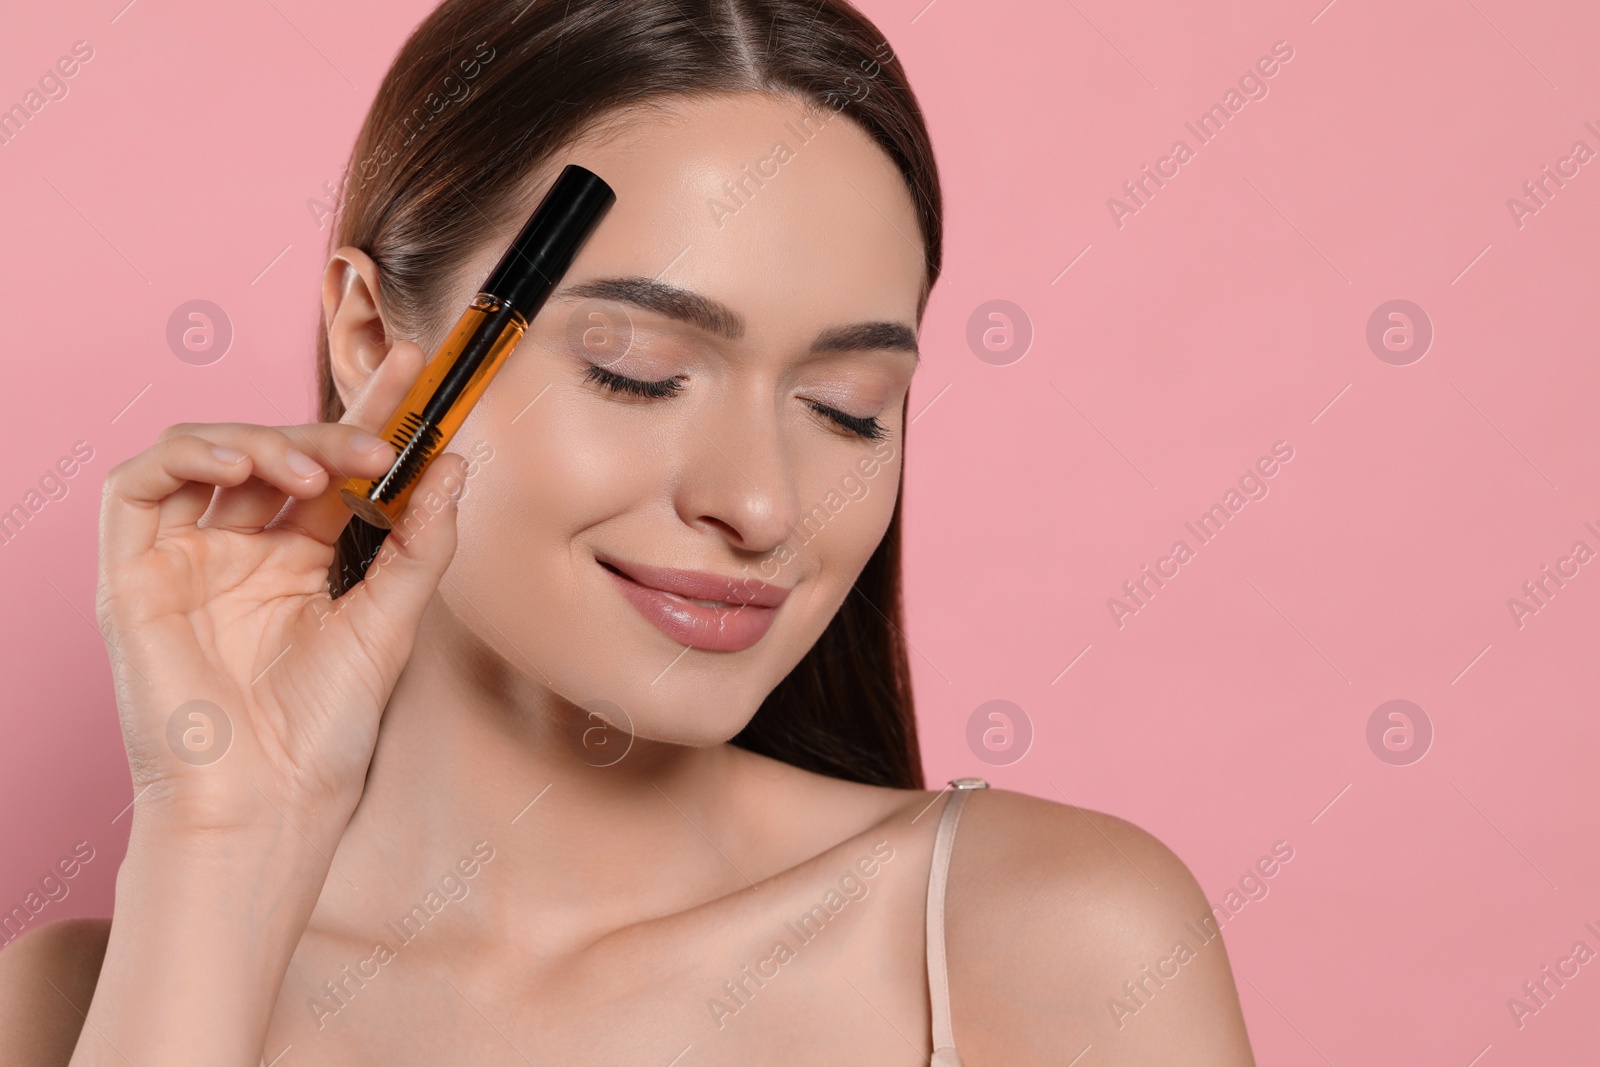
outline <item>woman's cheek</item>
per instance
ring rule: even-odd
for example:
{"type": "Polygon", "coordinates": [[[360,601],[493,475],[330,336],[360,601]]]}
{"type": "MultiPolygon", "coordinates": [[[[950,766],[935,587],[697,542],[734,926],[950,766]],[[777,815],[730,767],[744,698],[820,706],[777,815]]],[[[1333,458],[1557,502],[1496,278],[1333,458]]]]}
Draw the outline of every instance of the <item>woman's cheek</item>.
{"type": "Polygon", "coordinates": [[[502,435],[506,443],[495,448],[511,460],[497,472],[505,484],[498,485],[496,508],[510,513],[506,517],[573,534],[626,511],[659,490],[665,477],[664,455],[646,420],[616,404],[597,403],[591,396],[567,394],[557,385],[502,435]]]}
{"type": "MultiPolygon", "coordinates": [[[[892,515],[898,484],[898,462],[875,464],[872,475],[863,474],[856,459],[841,463],[835,462],[825,467],[820,477],[810,480],[801,494],[803,509],[789,543],[798,557],[783,570],[790,571],[805,560],[804,572],[820,574],[828,584],[837,586],[839,600],[857,577],[886,531],[892,515]]],[[[779,578],[786,585],[793,579],[779,578]]]]}
{"type": "Polygon", "coordinates": [[[456,613],[488,643],[513,660],[522,650],[577,641],[577,646],[597,645],[598,635],[578,636],[590,620],[583,607],[603,577],[585,553],[588,532],[632,511],[658,493],[668,477],[662,448],[651,449],[637,413],[582,394],[557,382],[524,412],[479,409],[487,418],[464,426],[451,448],[459,452],[480,437],[492,446],[493,460],[480,464],[458,512],[458,546],[446,599],[462,598],[456,613]],[[529,603],[545,604],[550,611],[529,613],[529,603]]]}

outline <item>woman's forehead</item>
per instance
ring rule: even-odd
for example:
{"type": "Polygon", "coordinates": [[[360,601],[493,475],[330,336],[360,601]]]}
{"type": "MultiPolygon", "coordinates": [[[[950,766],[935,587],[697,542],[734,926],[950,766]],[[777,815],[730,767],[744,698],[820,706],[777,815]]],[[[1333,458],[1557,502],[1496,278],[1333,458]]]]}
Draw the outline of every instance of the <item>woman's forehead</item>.
{"type": "Polygon", "coordinates": [[[590,167],[612,186],[618,197],[568,276],[645,276],[711,295],[746,314],[757,331],[762,323],[822,324],[839,320],[900,319],[913,324],[925,270],[918,219],[903,178],[884,152],[858,126],[829,107],[809,107],[795,100],[753,94],[672,102],[670,108],[641,108],[607,125],[602,135],[574,144],[560,159],[590,167]]]}

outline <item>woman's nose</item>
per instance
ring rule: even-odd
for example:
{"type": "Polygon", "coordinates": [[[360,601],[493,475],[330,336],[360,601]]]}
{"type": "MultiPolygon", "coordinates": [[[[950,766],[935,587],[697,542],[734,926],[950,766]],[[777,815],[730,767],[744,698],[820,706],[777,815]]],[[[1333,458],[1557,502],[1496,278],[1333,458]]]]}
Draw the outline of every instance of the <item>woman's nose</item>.
{"type": "Polygon", "coordinates": [[[691,417],[688,431],[680,438],[685,448],[685,476],[681,479],[677,507],[682,521],[693,526],[713,525],[721,530],[737,548],[749,552],[767,552],[786,541],[799,510],[794,459],[785,443],[783,426],[770,405],[740,404],[717,410],[715,417],[691,417]]]}

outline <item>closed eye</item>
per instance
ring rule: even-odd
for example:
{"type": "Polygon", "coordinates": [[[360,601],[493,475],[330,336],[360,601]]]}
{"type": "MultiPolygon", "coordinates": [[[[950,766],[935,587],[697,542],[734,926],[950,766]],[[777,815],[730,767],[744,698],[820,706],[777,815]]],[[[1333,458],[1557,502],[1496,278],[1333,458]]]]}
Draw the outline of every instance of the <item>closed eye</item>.
{"type": "Polygon", "coordinates": [[[683,387],[681,380],[677,376],[657,381],[643,381],[623,376],[596,365],[591,364],[585,374],[585,380],[595,382],[612,391],[640,397],[660,399],[676,395],[683,387]]]}
{"type": "Polygon", "coordinates": [[[887,436],[887,428],[875,417],[859,417],[850,415],[814,401],[807,402],[816,412],[843,428],[863,438],[874,440],[887,436]]]}
{"type": "MultiPolygon", "coordinates": [[[[585,380],[597,383],[612,392],[648,399],[664,399],[678,394],[684,388],[680,375],[656,381],[632,379],[591,363],[585,373],[585,380]]],[[[840,428],[864,439],[877,440],[887,436],[887,428],[875,417],[863,417],[853,416],[815,401],[807,400],[807,404],[818,414],[840,428]]]]}

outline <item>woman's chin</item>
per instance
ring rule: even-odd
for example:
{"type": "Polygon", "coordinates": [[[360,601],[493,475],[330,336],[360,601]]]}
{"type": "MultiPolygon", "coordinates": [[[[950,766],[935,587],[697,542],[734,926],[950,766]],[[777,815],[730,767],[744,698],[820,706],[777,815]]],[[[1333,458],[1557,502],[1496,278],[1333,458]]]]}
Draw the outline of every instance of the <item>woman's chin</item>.
{"type": "Polygon", "coordinates": [[[620,700],[592,697],[580,700],[567,696],[576,709],[567,729],[573,750],[593,766],[612,766],[631,756],[638,760],[642,747],[658,745],[694,748],[708,748],[725,744],[745,728],[759,706],[737,697],[718,698],[715,694],[702,692],[681,701],[673,701],[664,694],[630,698],[619,694],[620,700]]]}
{"type": "Polygon", "coordinates": [[[662,711],[648,715],[636,715],[633,736],[636,740],[694,748],[707,748],[727,743],[747,725],[754,713],[733,716],[723,712],[714,715],[702,707],[677,711],[662,711]]]}

